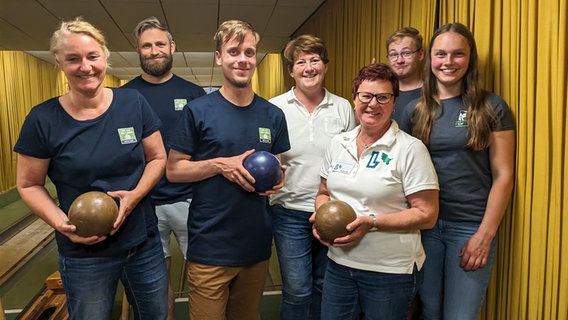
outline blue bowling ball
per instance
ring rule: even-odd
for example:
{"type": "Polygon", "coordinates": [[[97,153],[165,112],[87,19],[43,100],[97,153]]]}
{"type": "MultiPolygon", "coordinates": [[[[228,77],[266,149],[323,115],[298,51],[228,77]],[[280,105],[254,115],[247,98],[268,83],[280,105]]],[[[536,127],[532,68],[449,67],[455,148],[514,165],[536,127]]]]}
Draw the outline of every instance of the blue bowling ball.
{"type": "Polygon", "coordinates": [[[245,168],[255,179],[254,187],[256,192],[263,192],[272,189],[274,185],[278,184],[280,182],[282,173],[280,161],[275,156],[269,152],[263,151],[256,151],[244,159],[243,164],[245,168]]]}

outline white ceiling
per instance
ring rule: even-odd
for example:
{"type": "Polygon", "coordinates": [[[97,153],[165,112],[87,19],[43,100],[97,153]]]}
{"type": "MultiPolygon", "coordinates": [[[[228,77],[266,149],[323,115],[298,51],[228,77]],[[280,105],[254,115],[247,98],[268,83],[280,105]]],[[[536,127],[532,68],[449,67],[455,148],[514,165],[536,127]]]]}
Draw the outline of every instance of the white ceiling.
{"type": "Polygon", "coordinates": [[[155,16],[167,24],[176,41],[177,51],[174,55],[173,73],[204,87],[220,86],[222,76],[214,61],[214,44],[212,38],[219,24],[228,19],[240,19],[251,23],[261,37],[258,49],[258,61],[262,60],[265,53],[280,53],[289,38],[325,0],[0,0],[0,50],[16,50],[25,51],[46,61],[53,62],[49,51],[49,39],[61,20],[68,20],[80,16],[92,23],[104,32],[111,52],[110,61],[112,68],[107,72],[121,79],[128,80],[140,74],[139,60],[134,48],[133,29],[140,20],[150,16],[155,16]]]}

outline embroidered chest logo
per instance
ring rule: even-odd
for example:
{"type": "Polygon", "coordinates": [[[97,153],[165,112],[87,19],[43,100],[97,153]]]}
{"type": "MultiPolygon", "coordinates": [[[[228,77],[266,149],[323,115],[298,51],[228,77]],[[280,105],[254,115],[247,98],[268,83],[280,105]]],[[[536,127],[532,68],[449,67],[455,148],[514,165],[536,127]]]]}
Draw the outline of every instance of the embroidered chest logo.
{"type": "Polygon", "coordinates": [[[259,141],[262,143],[271,143],[271,133],[270,129],[266,128],[259,128],[259,141]]]}
{"type": "Polygon", "coordinates": [[[458,119],[455,123],[455,127],[459,128],[462,127],[467,127],[467,110],[460,110],[458,117],[458,119]]]}
{"type": "Polygon", "coordinates": [[[175,111],[179,111],[183,110],[183,108],[187,103],[187,99],[181,98],[179,99],[174,99],[174,107],[175,111]]]}
{"type": "Polygon", "coordinates": [[[369,160],[366,166],[368,168],[376,168],[380,163],[384,163],[388,166],[391,160],[392,160],[387,153],[383,152],[381,152],[373,151],[369,160]]]}
{"type": "Polygon", "coordinates": [[[134,129],[133,127],[130,127],[126,128],[118,128],[118,132],[121,143],[122,144],[129,144],[136,143],[137,141],[134,129]]]}

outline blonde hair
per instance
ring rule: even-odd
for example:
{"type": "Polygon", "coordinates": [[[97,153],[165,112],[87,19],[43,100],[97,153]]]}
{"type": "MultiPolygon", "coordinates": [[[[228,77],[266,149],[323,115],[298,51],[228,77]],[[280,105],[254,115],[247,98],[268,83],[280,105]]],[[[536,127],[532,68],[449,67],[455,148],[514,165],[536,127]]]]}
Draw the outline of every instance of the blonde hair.
{"type": "Polygon", "coordinates": [[[217,31],[214,36],[215,46],[215,50],[220,52],[222,45],[234,38],[239,42],[239,44],[243,42],[247,34],[251,33],[255,38],[257,45],[260,40],[260,36],[253,28],[249,23],[239,20],[229,20],[222,23],[219,27],[217,31]]]}
{"type": "Polygon", "coordinates": [[[404,27],[400,29],[399,29],[389,36],[389,37],[386,41],[386,48],[388,52],[388,50],[391,43],[399,39],[407,37],[411,38],[414,41],[417,48],[414,50],[418,50],[422,49],[423,45],[423,38],[420,34],[418,30],[412,27],[404,27]]]}
{"type": "Polygon", "coordinates": [[[62,21],[58,29],[53,34],[50,41],[50,51],[57,61],[57,54],[66,38],[73,34],[83,34],[91,37],[100,45],[103,50],[108,65],[108,60],[110,53],[107,47],[105,38],[101,31],[88,22],[83,20],[80,16],[70,21],[62,21]]]}

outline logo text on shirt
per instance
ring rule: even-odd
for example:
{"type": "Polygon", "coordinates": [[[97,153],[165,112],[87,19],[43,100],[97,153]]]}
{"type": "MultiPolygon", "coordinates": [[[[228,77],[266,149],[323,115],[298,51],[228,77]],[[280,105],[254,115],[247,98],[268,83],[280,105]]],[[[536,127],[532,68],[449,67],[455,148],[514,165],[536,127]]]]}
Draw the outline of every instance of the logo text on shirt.
{"type": "Polygon", "coordinates": [[[366,166],[368,168],[376,168],[381,162],[387,164],[388,166],[392,158],[389,157],[387,153],[383,152],[381,152],[373,151],[369,160],[366,166]]]}
{"type": "Polygon", "coordinates": [[[178,98],[180,99],[174,99],[174,105],[175,111],[179,111],[183,110],[184,107],[187,103],[187,99],[183,98],[178,98]]]}
{"type": "Polygon", "coordinates": [[[127,144],[136,143],[137,141],[134,129],[133,127],[130,127],[126,128],[118,128],[118,132],[121,143],[122,144],[127,144]]]}
{"type": "Polygon", "coordinates": [[[266,128],[259,128],[259,141],[262,143],[271,143],[271,133],[270,129],[266,128]]]}
{"type": "Polygon", "coordinates": [[[458,117],[458,119],[455,123],[455,127],[467,127],[467,111],[465,110],[460,110],[458,117]]]}

